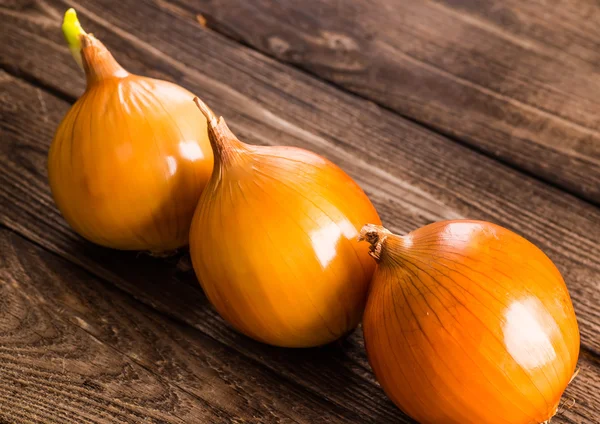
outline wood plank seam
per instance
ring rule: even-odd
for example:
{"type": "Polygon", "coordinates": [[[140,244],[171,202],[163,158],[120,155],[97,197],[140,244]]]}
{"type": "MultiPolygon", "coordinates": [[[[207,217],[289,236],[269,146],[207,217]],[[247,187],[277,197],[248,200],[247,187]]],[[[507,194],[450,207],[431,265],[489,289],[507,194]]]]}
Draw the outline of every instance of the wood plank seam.
{"type": "MultiPolygon", "coordinates": [[[[325,47],[321,46],[318,34],[312,34],[311,30],[326,30],[320,24],[322,19],[324,25],[345,22],[343,16],[337,21],[334,14],[317,17],[309,22],[304,21],[305,15],[298,16],[301,25],[297,28],[283,29],[276,21],[282,11],[287,11],[291,14],[298,12],[293,4],[264,9],[271,3],[267,1],[259,1],[234,7],[229,0],[223,0],[208,4],[197,2],[186,2],[175,0],[163,0],[159,5],[171,13],[175,13],[189,20],[193,20],[193,13],[204,12],[201,25],[261,52],[283,63],[290,64],[296,69],[302,69],[321,80],[336,81],[335,87],[341,87],[368,100],[373,100],[380,105],[386,104],[377,98],[373,99],[367,88],[352,83],[354,75],[345,75],[342,68],[336,75],[336,67],[327,62],[324,69],[319,68],[318,54],[322,54],[325,47]],[[238,31],[232,26],[241,15],[234,9],[246,10],[248,8],[264,15],[262,23],[273,22],[274,30],[270,36],[268,32],[258,30],[255,35],[242,25],[238,31]],[[266,45],[265,37],[278,37],[278,31],[299,43],[300,58],[304,52],[308,55],[305,61],[295,59],[284,54],[290,46],[289,44],[282,53],[266,45]],[[312,63],[310,54],[313,47],[317,52],[317,63],[312,63]],[[312,35],[315,39],[300,41],[303,37],[310,38],[312,35]],[[330,70],[327,65],[334,66],[330,70]]],[[[441,123],[427,126],[455,141],[461,140],[461,145],[475,146],[477,152],[494,159],[501,159],[501,163],[512,165],[513,170],[527,168],[526,174],[547,182],[595,205],[600,205],[598,191],[591,179],[598,180],[598,161],[594,157],[593,141],[600,138],[600,133],[585,122],[580,123],[562,116],[558,112],[545,108],[543,103],[534,104],[514,96],[506,95],[493,87],[485,87],[478,82],[439,68],[433,64],[400,52],[394,51],[404,57],[417,62],[421,65],[433,67],[436,72],[444,72],[447,78],[460,78],[461,84],[507,104],[513,104],[524,110],[533,111],[540,117],[536,125],[545,122],[555,122],[555,127],[565,129],[571,128],[577,131],[577,138],[587,137],[580,143],[587,143],[590,154],[582,154],[577,148],[567,149],[552,135],[550,144],[544,145],[542,137],[534,142],[511,131],[502,134],[502,138],[509,138],[525,147],[529,153],[542,149],[548,152],[545,156],[552,159],[552,165],[558,165],[557,169],[546,169],[535,162],[531,156],[522,156],[513,150],[508,153],[491,146],[488,141],[479,143],[476,138],[459,132],[452,134],[449,128],[441,123]],[[589,175],[579,174],[565,164],[567,160],[574,161],[588,169],[589,175]]],[[[491,30],[487,21],[458,12],[450,7],[428,2],[423,8],[437,9],[447,14],[461,14],[466,27],[484,30],[505,41],[515,40],[516,36],[509,36],[504,32],[491,30]]],[[[393,101],[388,108],[405,118],[414,113],[408,105],[408,110],[401,111],[393,101]]],[[[552,85],[544,85],[546,91],[565,92],[552,85]]],[[[418,116],[411,116],[413,121],[422,125],[426,121],[418,116]]],[[[369,55],[365,52],[358,52],[359,57],[364,58],[369,55]]],[[[351,41],[354,33],[350,28],[348,32],[351,41]]],[[[569,93],[565,96],[577,97],[577,93],[569,93]]],[[[525,49],[520,43],[510,43],[525,49]]],[[[556,55],[541,55],[548,59],[556,55]]],[[[571,108],[571,114],[577,112],[576,108],[571,108]]],[[[374,1],[375,6],[382,4],[374,1]]],[[[533,84],[539,81],[531,80],[533,84]]]]}
{"type": "MultiPolygon", "coordinates": [[[[384,103],[372,100],[359,92],[350,90],[339,84],[320,75],[306,67],[289,63],[244,41],[242,37],[235,36],[229,31],[224,31],[220,25],[213,26],[212,20],[206,18],[206,24],[201,26],[196,19],[192,19],[193,13],[184,13],[181,8],[166,1],[162,1],[158,3],[177,17],[186,19],[206,30],[213,32],[217,36],[222,37],[230,41],[241,45],[259,54],[272,59],[284,66],[293,68],[325,84],[362,100],[373,103],[384,110],[429,131],[440,135],[449,140],[481,155],[496,161],[504,166],[569,194],[587,203],[600,207],[600,200],[584,196],[578,191],[519,166],[501,157],[497,156],[474,144],[464,140],[440,128],[435,127],[425,121],[417,119],[394,109],[384,103]]],[[[166,60],[181,71],[186,72],[185,68],[178,67],[179,63],[148,44],[144,43],[98,16],[92,13],[86,8],[79,6],[82,11],[89,14],[99,23],[108,30],[112,31],[141,48],[151,49],[152,53],[166,60]]],[[[44,84],[36,78],[21,70],[16,71],[0,63],[2,68],[12,75],[34,84],[59,97],[72,103],[76,100],[63,91],[44,84]]],[[[409,56],[404,56],[409,59],[448,75],[448,73],[430,64],[418,60],[409,56]]],[[[579,125],[550,113],[549,115],[574,125],[579,125]]],[[[596,130],[581,127],[596,135],[600,135],[596,130]]],[[[506,100],[515,100],[497,93],[496,94],[506,100]]],[[[472,82],[487,93],[491,91],[472,82]]],[[[203,76],[192,70],[195,77],[203,76]]],[[[467,83],[471,84],[471,82],[461,79],[467,83]]],[[[524,105],[528,107],[534,106],[524,105]]]]}
{"type": "MultiPolygon", "coordinates": [[[[491,32],[508,41],[525,49],[541,53],[550,58],[552,58],[556,53],[555,49],[551,49],[536,40],[530,40],[522,39],[512,34],[500,26],[480,20],[468,14],[460,13],[448,6],[437,1],[434,0],[429,2],[436,7],[444,10],[445,13],[451,14],[456,18],[478,27],[486,31],[491,32]]],[[[572,59],[580,59],[577,57],[572,55],[572,59]]]]}
{"type": "Polygon", "coordinates": [[[6,64],[0,62],[0,70],[28,84],[43,90],[51,95],[71,104],[71,105],[75,103],[77,99],[65,91],[45,83],[23,69],[17,69],[6,64]]]}
{"type": "MultiPolygon", "coordinates": [[[[270,55],[237,37],[233,36],[230,31],[223,31],[220,26],[211,26],[211,21],[206,19],[205,29],[210,30],[221,36],[271,58],[286,66],[291,66],[307,75],[320,81],[334,88],[345,92],[365,101],[372,102],[381,108],[404,119],[452,141],[479,154],[494,160],[509,168],[554,187],[592,205],[600,207],[600,199],[589,198],[563,184],[558,184],[557,182],[520,167],[511,162],[493,154],[478,146],[461,139],[441,128],[437,128],[426,122],[402,113],[383,103],[375,101],[356,91],[349,90],[345,87],[321,76],[307,67],[287,62],[274,55],[270,55]]],[[[595,135],[600,135],[597,131],[587,128],[548,112],[529,105],[518,103],[523,106],[532,108],[553,118],[569,124],[595,135]]],[[[464,79],[459,79],[485,92],[492,95],[492,91],[464,79]]],[[[405,56],[425,66],[429,66],[439,72],[444,72],[433,65],[405,56]]],[[[493,94],[506,101],[515,101],[498,93],[493,94]]],[[[588,160],[590,158],[582,158],[588,160]]]]}

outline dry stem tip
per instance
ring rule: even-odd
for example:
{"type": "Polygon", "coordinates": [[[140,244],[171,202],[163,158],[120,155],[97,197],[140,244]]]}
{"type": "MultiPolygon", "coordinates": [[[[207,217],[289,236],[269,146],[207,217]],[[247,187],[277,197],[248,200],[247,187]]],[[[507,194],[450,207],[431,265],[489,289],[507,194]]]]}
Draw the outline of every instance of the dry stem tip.
{"type": "Polygon", "coordinates": [[[197,97],[194,97],[194,102],[205,117],[210,125],[214,127],[218,124],[218,119],[217,117],[211,109],[202,100],[197,97]]]}
{"type": "Polygon", "coordinates": [[[194,97],[194,101],[206,119],[208,124],[208,132],[209,138],[215,159],[215,164],[220,162],[225,163],[230,162],[234,157],[239,156],[241,151],[244,150],[244,144],[238,140],[236,136],[231,131],[222,117],[217,118],[213,111],[198,97],[194,97]]]}
{"type": "Polygon", "coordinates": [[[387,238],[392,233],[384,227],[372,224],[366,224],[361,230],[358,237],[358,241],[366,241],[371,244],[369,254],[378,262],[380,261],[381,257],[382,248],[383,244],[387,238]]]}

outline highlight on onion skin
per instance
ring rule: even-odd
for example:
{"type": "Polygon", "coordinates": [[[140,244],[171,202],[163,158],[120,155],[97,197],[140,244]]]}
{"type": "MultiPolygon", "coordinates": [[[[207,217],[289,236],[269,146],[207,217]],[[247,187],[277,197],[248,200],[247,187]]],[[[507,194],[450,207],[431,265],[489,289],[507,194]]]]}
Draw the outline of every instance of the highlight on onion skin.
{"type": "Polygon", "coordinates": [[[65,15],[63,30],[74,57],[85,71],[87,82],[86,90],[64,117],[57,130],[49,151],[48,172],[52,195],[63,216],[73,229],[88,240],[107,247],[126,250],[148,250],[156,253],[170,251],[187,244],[191,220],[200,195],[212,172],[213,160],[205,120],[192,102],[194,95],[182,87],[169,82],[130,74],[120,66],[102,43],[81,28],[74,11],[70,9],[65,15]]]}
{"type": "Polygon", "coordinates": [[[398,407],[420,423],[537,424],[547,422],[556,414],[562,394],[574,375],[580,347],[579,330],[570,297],[561,275],[550,259],[532,243],[505,228],[486,222],[460,220],[434,223],[402,236],[395,235],[377,225],[366,225],[361,232],[361,239],[371,244],[371,253],[377,263],[363,320],[364,337],[369,361],[378,380],[386,393],[398,407]]]}
{"type": "Polygon", "coordinates": [[[379,222],[377,213],[366,195],[354,181],[338,167],[324,158],[306,150],[290,147],[253,146],[242,143],[231,132],[222,118],[218,119],[204,103],[196,99],[198,106],[208,119],[210,140],[215,154],[215,165],[212,177],[200,200],[190,231],[190,252],[194,269],[207,297],[222,317],[242,333],[256,340],[273,345],[287,347],[312,347],[332,342],[355,328],[361,319],[369,284],[375,265],[368,253],[368,246],[356,240],[365,218],[379,222]]]}

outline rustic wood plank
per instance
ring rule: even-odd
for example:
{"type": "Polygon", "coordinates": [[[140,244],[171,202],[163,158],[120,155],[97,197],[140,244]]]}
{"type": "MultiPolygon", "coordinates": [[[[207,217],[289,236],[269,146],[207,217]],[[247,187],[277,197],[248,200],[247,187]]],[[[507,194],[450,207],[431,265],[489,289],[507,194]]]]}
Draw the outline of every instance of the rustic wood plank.
{"type": "Polygon", "coordinates": [[[338,85],[438,130],[594,202],[600,204],[600,6],[596,0],[559,1],[449,0],[427,1],[395,0],[373,0],[280,2],[275,0],[161,0],[161,4],[175,5],[193,15],[201,13],[209,27],[245,43],[285,62],[294,64],[338,85]]]}
{"type": "Polygon", "coordinates": [[[597,68],[600,64],[600,44],[598,22],[600,10],[596,1],[592,0],[560,0],[550,3],[544,0],[533,0],[526,2],[520,2],[516,0],[444,0],[445,3],[458,10],[471,14],[505,29],[525,40],[530,39],[553,49],[552,53],[558,57],[561,62],[576,61],[586,62],[597,68]]]}
{"type": "Polygon", "coordinates": [[[120,423],[145,420],[152,423],[183,423],[193,421],[216,422],[230,422],[230,414],[170,384],[114,347],[109,346],[98,339],[85,320],[90,310],[67,292],[52,293],[59,299],[48,297],[41,286],[49,282],[58,282],[62,278],[76,278],[74,282],[87,283],[92,279],[72,272],[64,265],[42,259],[50,255],[10,236],[4,228],[0,233],[0,385],[0,420],[16,423],[120,423]],[[71,308],[79,310],[67,319],[64,312],[71,308]]]}
{"type": "MultiPolygon", "coordinates": [[[[160,41],[169,17],[143,3],[134,16],[140,21],[151,22],[154,27],[141,31],[117,16],[110,16],[112,20],[132,33],[91,24],[87,26],[105,40],[126,66],[133,70],[176,79],[204,96],[217,110],[226,113],[235,130],[250,142],[265,142],[284,137],[287,143],[309,147],[324,154],[339,163],[368,188],[382,185],[381,189],[369,190],[386,221],[393,222],[392,229],[405,231],[429,220],[451,215],[466,215],[496,220],[532,238],[548,251],[566,276],[580,314],[583,307],[582,330],[589,349],[594,349],[594,317],[597,310],[592,283],[598,274],[597,247],[591,242],[598,230],[598,211],[588,205],[513,172],[367,104],[337,91],[208,33],[192,33],[186,22],[169,23],[171,42],[160,41]],[[143,32],[152,41],[153,48],[136,38],[143,32]],[[532,213],[517,206],[519,202],[529,201],[532,213]],[[361,134],[369,134],[371,145],[365,148],[361,134]],[[176,57],[178,61],[157,50],[163,49],[176,57]],[[192,70],[195,65],[210,77],[192,70]],[[568,238],[553,236],[566,234],[576,232],[568,238]],[[318,135],[312,135],[297,128],[304,128],[318,135]],[[366,161],[367,167],[356,156],[366,161]]],[[[364,360],[358,335],[347,340],[342,349],[336,346],[315,351],[312,360],[298,357],[299,353],[262,347],[271,354],[266,355],[252,342],[228,330],[208,306],[191,274],[182,275],[163,263],[129,254],[114,253],[88,244],[73,235],[59,218],[48,195],[45,179],[45,154],[54,126],[66,108],[65,104],[42,92],[42,102],[31,87],[25,101],[17,93],[2,104],[4,129],[12,137],[2,153],[9,165],[2,187],[12,187],[2,194],[16,205],[1,211],[2,221],[16,230],[118,285],[154,307],[202,330],[340,405],[350,408],[360,417],[369,417],[378,422],[398,420],[394,407],[383,401],[364,360]]],[[[12,61],[11,69],[22,72],[71,95],[76,95],[78,88],[74,78],[58,79],[53,67],[63,65],[52,53],[51,43],[63,50],[64,63],[70,63],[56,24],[47,18],[57,11],[51,8],[3,15],[8,26],[18,21],[22,36],[37,34],[48,44],[42,48],[35,41],[29,44],[41,64],[54,63],[38,74],[23,52],[8,44],[2,63],[12,61]],[[45,26],[41,29],[27,21],[32,14],[45,26]]],[[[12,80],[4,91],[14,86],[18,93],[24,93],[23,86],[12,80]]]]}
{"type": "Polygon", "coordinates": [[[0,229],[0,281],[0,391],[0,420],[20,412],[31,414],[26,405],[30,403],[40,405],[46,423],[61,422],[63,412],[68,415],[68,422],[78,423],[96,420],[100,422],[143,421],[144,415],[173,422],[228,422],[235,421],[253,423],[312,423],[322,420],[333,423],[347,422],[355,415],[308,392],[198,331],[168,319],[112,286],[108,286],[78,267],[47,252],[5,229],[0,229]],[[45,381],[48,386],[49,398],[45,401],[39,399],[40,387],[45,381]],[[118,403],[124,414],[106,418],[118,403]]]}
{"type": "MultiPolygon", "coordinates": [[[[600,342],[594,337],[600,312],[600,296],[594,285],[600,273],[600,247],[597,242],[600,231],[600,213],[598,209],[504,167],[355,97],[347,95],[305,75],[239,46],[150,2],[138,2],[130,17],[122,11],[110,11],[110,0],[77,3],[87,27],[105,40],[124,65],[133,71],[176,80],[201,95],[220,112],[226,115],[234,130],[247,141],[257,143],[282,143],[307,147],[328,157],[348,171],[371,195],[385,222],[394,230],[406,231],[431,220],[464,216],[492,220],[523,234],[546,251],[562,271],[582,317],[582,332],[595,351],[600,351],[600,342]],[[107,13],[112,23],[99,16],[107,13]]],[[[54,0],[42,7],[3,11],[7,29],[2,61],[71,96],[76,96],[82,87],[58,29],[64,3],[54,0]],[[64,80],[64,74],[63,65],[73,70],[73,76],[64,80]],[[62,49],[62,60],[56,60],[56,53],[62,49]],[[29,60],[32,53],[37,61],[29,60]],[[21,42],[12,37],[16,33],[21,42]]],[[[45,131],[48,140],[58,118],[52,118],[45,131]]],[[[41,191],[45,191],[45,182],[41,174],[35,182],[41,191]]]]}

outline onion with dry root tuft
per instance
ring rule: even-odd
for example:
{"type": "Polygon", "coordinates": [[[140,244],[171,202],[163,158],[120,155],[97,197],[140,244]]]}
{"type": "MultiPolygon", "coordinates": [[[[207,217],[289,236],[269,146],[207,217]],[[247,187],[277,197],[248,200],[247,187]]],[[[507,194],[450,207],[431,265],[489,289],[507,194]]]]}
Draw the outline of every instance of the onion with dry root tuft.
{"type": "Polygon", "coordinates": [[[371,243],[371,253],[377,263],[363,321],[365,343],[370,363],[385,392],[402,410],[422,424],[468,424],[537,424],[546,422],[556,413],[561,396],[574,374],[579,352],[579,331],[569,294],[560,273],[549,258],[533,244],[509,230],[487,222],[459,220],[434,223],[402,236],[395,235],[378,225],[366,225],[361,232],[361,238],[371,243]]]}
{"type": "Polygon", "coordinates": [[[213,161],[205,120],[192,102],[194,95],[180,86],[164,81],[133,75],[124,70],[101,42],[81,28],[73,9],[69,9],[65,15],[63,30],[74,58],[85,71],[88,87],[60,123],[50,149],[48,163],[49,180],[55,202],[68,223],[82,236],[100,245],[125,250],[147,250],[157,253],[172,250],[187,244],[191,220],[200,195],[211,174],[213,161]]]}
{"type": "Polygon", "coordinates": [[[368,246],[357,242],[357,236],[363,223],[372,220],[379,222],[377,213],[366,195],[351,178],[331,162],[309,151],[291,147],[252,146],[241,142],[233,135],[222,118],[218,119],[204,103],[195,99],[208,121],[209,134],[215,157],[213,175],[201,198],[193,220],[190,236],[190,251],[194,269],[206,294],[219,313],[239,331],[257,340],[274,345],[289,347],[307,347],[321,345],[335,340],[356,327],[361,318],[374,265],[368,254],[368,246]]]}

